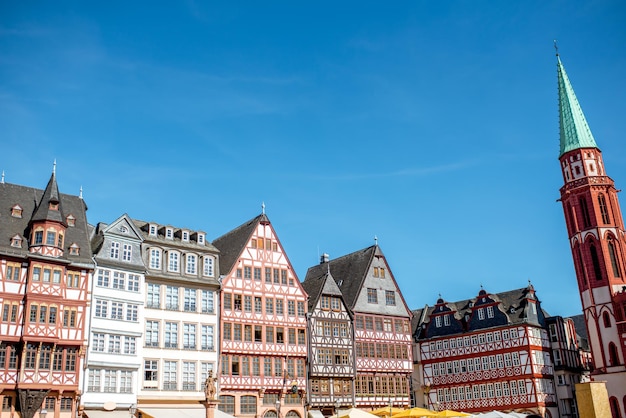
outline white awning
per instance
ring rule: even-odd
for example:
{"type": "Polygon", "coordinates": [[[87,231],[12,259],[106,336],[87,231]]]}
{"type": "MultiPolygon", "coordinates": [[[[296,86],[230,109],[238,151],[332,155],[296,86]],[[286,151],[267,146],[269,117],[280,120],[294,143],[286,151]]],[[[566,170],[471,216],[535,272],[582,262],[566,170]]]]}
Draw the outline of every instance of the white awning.
{"type": "Polygon", "coordinates": [[[320,410],[312,409],[308,411],[308,417],[311,418],[326,418],[320,410]]]}
{"type": "MultiPolygon", "coordinates": [[[[138,408],[138,412],[141,412],[146,418],[206,418],[206,409],[202,406],[197,407],[171,408],[138,408]]],[[[215,408],[214,410],[215,418],[234,418],[233,416],[215,408]]],[[[96,417],[99,418],[107,418],[105,417],[96,417]]],[[[124,417],[128,418],[128,416],[124,417]]]]}
{"type": "Polygon", "coordinates": [[[87,416],[89,418],[130,418],[130,414],[129,410],[115,410],[111,411],[99,410],[93,410],[85,409],[83,412],[83,416],[87,416]]]}

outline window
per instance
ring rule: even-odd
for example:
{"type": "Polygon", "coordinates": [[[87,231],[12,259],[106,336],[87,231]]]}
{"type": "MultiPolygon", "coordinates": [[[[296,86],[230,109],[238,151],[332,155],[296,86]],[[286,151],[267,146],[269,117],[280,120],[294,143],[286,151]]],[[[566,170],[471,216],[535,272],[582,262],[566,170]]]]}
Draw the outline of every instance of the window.
{"type": "Polygon", "coordinates": [[[479,308],[478,310],[477,308],[478,316],[479,320],[484,320],[485,316],[485,313],[484,308],[479,308]]]}
{"type": "Polygon", "coordinates": [[[297,308],[298,316],[301,317],[305,317],[305,311],[304,302],[302,301],[298,301],[297,304],[297,308]]]}
{"type": "Polygon", "coordinates": [[[133,274],[129,274],[128,277],[127,285],[127,289],[128,291],[137,292],[139,291],[139,285],[140,279],[139,275],[133,274]]]}
{"type": "Polygon", "coordinates": [[[262,313],[262,298],[257,296],[255,296],[254,299],[255,313],[262,313]]]}
{"type": "Polygon", "coordinates": [[[149,235],[154,236],[158,235],[157,234],[157,227],[154,225],[150,225],[149,228],[149,235]]]}
{"type": "Polygon", "coordinates": [[[214,274],[214,258],[209,256],[205,256],[207,257],[204,257],[203,271],[203,275],[205,276],[212,277],[214,274]]]}
{"type": "Polygon", "coordinates": [[[149,266],[151,269],[161,269],[161,250],[154,248],[153,247],[150,251],[150,255],[149,266]]]}
{"type": "Polygon", "coordinates": [[[196,350],[196,324],[189,324],[185,323],[183,326],[183,348],[189,350],[196,350]]]}
{"type": "Polygon", "coordinates": [[[192,289],[186,288],[184,290],[184,311],[189,312],[196,312],[197,308],[196,307],[196,289],[192,289]]]}
{"type": "Polygon", "coordinates": [[[118,259],[119,258],[120,244],[119,242],[114,241],[112,242],[111,243],[110,254],[110,258],[114,259],[118,259]]]}
{"type": "Polygon", "coordinates": [[[113,275],[112,288],[116,289],[125,290],[125,273],[116,271],[114,271],[113,275]]]}
{"type": "Polygon", "coordinates": [[[184,361],[182,365],[182,390],[187,391],[196,391],[196,363],[192,362],[184,361]]]}
{"type": "Polygon", "coordinates": [[[178,348],[178,323],[172,322],[165,322],[164,335],[164,348],[178,348]]]}
{"type": "Polygon", "coordinates": [[[159,343],[159,321],[150,321],[149,319],[146,323],[145,344],[146,347],[158,347],[159,343]]]}
{"type": "Polygon", "coordinates": [[[179,288],[176,286],[166,286],[166,298],[165,302],[166,304],[165,309],[170,310],[179,310],[179,288]]]}
{"type": "Polygon", "coordinates": [[[95,303],[95,307],[94,316],[97,317],[103,318],[107,318],[108,312],[108,301],[100,299],[96,299],[95,303]]]}
{"type": "Polygon", "coordinates": [[[395,306],[396,304],[395,292],[393,291],[386,290],[385,293],[386,305],[391,306],[395,306]]]}
{"type": "Polygon", "coordinates": [[[139,321],[138,320],[138,305],[132,304],[128,304],[126,310],[126,321],[135,322],[139,321]]]}
{"type": "Polygon", "coordinates": [[[214,330],[213,326],[207,325],[201,325],[201,349],[203,350],[214,351],[214,330]]]}
{"type": "Polygon", "coordinates": [[[494,318],[494,311],[493,306],[488,306],[487,309],[487,317],[490,318],[494,318]]]}
{"type": "Polygon", "coordinates": [[[118,320],[122,320],[123,318],[123,303],[119,302],[112,301],[111,304],[111,314],[110,318],[113,319],[118,320]]]}
{"type": "Polygon", "coordinates": [[[121,372],[120,370],[120,377],[119,392],[122,393],[132,393],[133,384],[132,383],[132,372],[130,371],[126,371],[122,370],[121,372]]]}
{"type": "Polygon", "coordinates": [[[168,271],[173,272],[178,272],[179,270],[179,254],[176,252],[169,252],[169,256],[168,271]]]}
{"type": "Polygon", "coordinates": [[[202,313],[213,313],[214,311],[214,293],[211,291],[206,290],[202,290],[201,297],[201,307],[202,313]]]}
{"type": "Polygon", "coordinates": [[[46,236],[46,245],[53,246],[55,245],[56,237],[56,233],[53,231],[47,231],[46,236]]]}
{"type": "Polygon", "coordinates": [[[137,354],[136,353],[136,337],[130,336],[125,336],[124,339],[124,354],[131,355],[137,354]]]}
{"type": "Polygon", "coordinates": [[[131,261],[132,257],[132,246],[129,244],[123,244],[122,260],[125,261],[131,261]]]}
{"type": "Polygon", "coordinates": [[[6,280],[13,281],[19,281],[20,277],[21,265],[18,263],[7,262],[6,273],[6,280]]]}
{"type": "Polygon", "coordinates": [[[601,192],[598,196],[598,202],[601,214],[602,220],[605,225],[610,223],[610,220],[609,215],[607,209],[606,201],[604,196],[601,192]]]}
{"type": "Polygon", "coordinates": [[[611,236],[608,241],[608,245],[610,261],[612,266],[614,277],[621,277],[621,270],[619,266],[617,253],[616,252],[616,247],[614,241],[611,236]]]}
{"type": "Polygon", "coordinates": [[[252,273],[251,267],[249,266],[244,266],[244,278],[247,279],[251,279],[252,273]]]}
{"type": "Polygon", "coordinates": [[[109,335],[109,339],[108,352],[110,353],[114,353],[118,354],[121,353],[121,336],[117,335],[109,335]]]}
{"type": "Polygon", "coordinates": [[[160,309],[160,285],[156,284],[149,283],[147,287],[147,307],[149,308],[160,309]]]}
{"type": "Polygon", "coordinates": [[[262,275],[261,270],[262,272],[261,268],[255,267],[254,270],[254,280],[257,281],[261,281],[261,277],[262,275]]]}
{"type": "Polygon", "coordinates": [[[144,363],[144,380],[150,382],[157,382],[158,380],[158,364],[157,360],[145,360],[144,363]]]}
{"type": "Polygon", "coordinates": [[[245,395],[240,397],[240,414],[248,414],[252,415],[257,413],[257,398],[254,396],[245,395]]]}
{"type": "Polygon", "coordinates": [[[70,288],[79,288],[80,286],[80,274],[78,273],[74,273],[68,272],[67,275],[67,287],[70,288]]]}
{"type": "Polygon", "coordinates": [[[377,290],[372,288],[367,288],[367,295],[368,303],[370,303],[377,304],[378,302],[377,294],[377,290]]]}
{"type": "Polygon", "coordinates": [[[244,311],[247,312],[252,312],[252,296],[246,295],[244,297],[244,311]]]}
{"type": "Polygon", "coordinates": [[[188,254],[186,258],[186,273],[189,274],[196,274],[197,263],[197,259],[196,255],[190,254],[188,254]]]}
{"type": "Polygon", "coordinates": [[[88,391],[91,392],[101,392],[101,369],[89,369],[88,374],[88,391]]]}
{"type": "MultiPolygon", "coordinates": [[[[220,395],[219,397],[219,401],[218,408],[219,410],[228,414],[233,415],[235,414],[235,398],[234,396],[224,395],[220,395]]],[[[264,416],[267,418],[269,418],[266,413],[264,416]]]]}

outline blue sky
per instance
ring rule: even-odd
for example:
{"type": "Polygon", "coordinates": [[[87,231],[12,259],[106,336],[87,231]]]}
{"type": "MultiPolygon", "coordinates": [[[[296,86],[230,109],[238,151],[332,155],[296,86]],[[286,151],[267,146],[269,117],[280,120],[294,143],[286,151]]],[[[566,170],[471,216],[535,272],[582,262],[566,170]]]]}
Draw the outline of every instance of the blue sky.
{"type": "Polygon", "coordinates": [[[559,170],[556,65],[552,40],[558,39],[560,55],[604,158],[607,171],[619,187],[626,187],[626,77],[626,3],[619,1],[478,1],[308,2],[40,2],[5,1],[0,4],[0,166],[7,182],[44,188],[56,158],[60,191],[77,195],[82,185],[90,223],[111,222],[125,212],[135,218],[203,230],[213,239],[260,213],[262,202],[301,281],[323,251],[333,258],[373,245],[376,235],[411,310],[435,303],[439,294],[449,302],[474,297],[482,286],[492,293],[526,286],[530,279],[545,307],[553,315],[580,314],[580,303],[560,204],[556,202],[563,181],[559,170]]]}

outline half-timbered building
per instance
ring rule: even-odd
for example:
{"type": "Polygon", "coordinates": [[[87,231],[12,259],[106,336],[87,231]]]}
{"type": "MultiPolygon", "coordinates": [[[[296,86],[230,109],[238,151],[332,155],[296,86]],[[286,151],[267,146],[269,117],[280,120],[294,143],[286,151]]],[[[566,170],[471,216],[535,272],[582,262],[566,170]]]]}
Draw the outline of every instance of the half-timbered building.
{"type": "Polygon", "coordinates": [[[0,188],[0,301],[2,308],[0,327],[0,393],[3,415],[20,411],[22,418],[31,418],[38,412],[45,410],[48,417],[66,418],[75,417],[80,392],[79,383],[87,340],[85,333],[88,314],[89,285],[93,270],[92,254],[90,246],[85,204],[82,197],[63,194],[59,192],[54,169],[45,190],[1,182],[0,188]]]}
{"type": "Polygon", "coordinates": [[[304,404],[306,391],[306,379],[305,364],[307,353],[306,324],[307,296],[268,217],[263,213],[213,241],[221,253],[220,267],[223,274],[221,301],[221,355],[219,375],[219,409],[235,416],[252,415],[268,418],[284,417],[303,418],[305,414],[304,404]]]}
{"type": "Polygon", "coordinates": [[[105,410],[113,410],[115,414],[107,413],[107,418],[120,417],[128,418],[130,407],[136,404],[139,376],[142,364],[141,349],[143,342],[144,275],[145,267],[141,253],[142,233],[135,225],[128,215],[123,215],[110,224],[99,223],[94,230],[92,238],[92,249],[96,266],[92,288],[89,342],[86,371],[82,384],[81,404],[85,415],[90,418],[96,418],[99,412],[105,410]]]}
{"type": "Polygon", "coordinates": [[[410,390],[412,369],[412,344],[410,323],[412,314],[406,304],[385,257],[378,244],[309,268],[305,278],[319,277],[328,271],[334,279],[354,319],[354,346],[356,375],[354,393],[355,405],[360,408],[378,408],[392,404],[397,407],[408,407],[410,403],[410,390]]]}
{"type": "Polygon", "coordinates": [[[336,413],[336,408],[349,407],[355,404],[354,391],[355,370],[354,361],[354,334],[352,316],[344,301],[343,296],[336,282],[328,269],[329,263],[328,255],[324,254],[320,262],[328,268],[320,277],[308,275],[302,285],[309,296],[308,305],[308,359],[307,364],[309,389],[307,401],[311,409],[317,409],[327,416],[336,413]]]}
{"type": "Polygon", "coordinates": [[[482,288],[476,298],[455,302],[447,302],[440,298],[434,306],[414,311],[417,318],[415,333],[417,357],[422,375],[417,377],[421,384],[420,392],[426,399],[428,408],[436,410],[452,409],[473,412],[495,410],[535,413],[545,417],[558,417],[554,384],[554,369],[551,358],[551,349],[544,313],[531,284],[528,287],[491,295],[482,288]]]}
{"type": "Polygon", "coordinates": [[[142,371],[137,398],[137,408],[168,407],[159,415],[176,418],[177,408],[198,407],[200,401],[205,399],[204,386],[207,378],[215,369],[218,358],[217,334],[218,330],[218,309],[216,304],[219,291],[219,251],[207,240],[205,232],[142,221],[134,220],[135,226],[140,230],[143,237],[142,250],[143,261],[146,267],[144,297],[145,295],[142,358],[142,371]]]}

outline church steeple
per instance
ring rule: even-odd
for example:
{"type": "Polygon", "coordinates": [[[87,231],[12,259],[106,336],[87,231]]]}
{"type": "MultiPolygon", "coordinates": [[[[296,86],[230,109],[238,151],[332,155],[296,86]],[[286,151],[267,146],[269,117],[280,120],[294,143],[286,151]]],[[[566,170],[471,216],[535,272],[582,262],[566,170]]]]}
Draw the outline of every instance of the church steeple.
{"type": "Polygon", "coordinates": [[[557,67],[558,85],[559,107],[560,135],[560,156],[569,151],[582,148],[598,148],[584,115],[562,63],[557,53],[557,67]]]}

